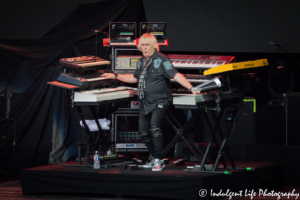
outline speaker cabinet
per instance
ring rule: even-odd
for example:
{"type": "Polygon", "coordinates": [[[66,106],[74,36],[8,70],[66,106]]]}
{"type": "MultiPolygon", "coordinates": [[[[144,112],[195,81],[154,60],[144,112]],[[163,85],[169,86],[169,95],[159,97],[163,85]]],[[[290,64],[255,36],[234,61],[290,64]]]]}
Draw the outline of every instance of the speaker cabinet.
{"type": "MultiPolygon", "coordinates": [[[[243,105],[238,111],[236,118],[236,125],[232,133],[228,139],[227,142],[228,145],[254,145],[255,143],[255,124],[254,120],[256,109],[256,100],[254,99],[249,98],[244,100],[243,105]]],[[[222,130],[223,134],[226,134],[226,130],[228,129],[229,125],[229,120],[231,120],[231,117],[234,111],[233,108],[226,108],[220,122],[220,126],[222,130]]],[[[208,142],[211,138],[211,134],[209,129],[205,122],[206,121],[203,121],[204,131],[204,138],[202,138],[203,143],[204,142],[208,142]]],[[[208,116],[211,122],[213,122],[212,117],[210,113],[208,113],[208,116]]],[[[215,123],[212,123],[212,126],[214,127],[215,123]]]]}
{"type": "Polygon", "coordinates": [[[300,131],[299,133],[300,127],[300,93],[287,93],[285,94],[284,95],[284,106],[285,126],[285,141],[287,146],[300,146],[300,131]]]}

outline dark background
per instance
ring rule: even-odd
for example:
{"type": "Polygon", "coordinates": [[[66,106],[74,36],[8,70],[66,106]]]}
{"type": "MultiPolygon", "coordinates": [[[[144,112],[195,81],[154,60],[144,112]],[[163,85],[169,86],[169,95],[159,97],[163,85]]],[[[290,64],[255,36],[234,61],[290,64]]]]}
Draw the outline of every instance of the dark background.
{"type": "MultiPolygon", "coordinates": [[[[300,6],[300,2],[296,0],[282,1],[284,0],[266,0],[262,1],[258,0],[246,1],[233,0],[229,1],[190,0],[186,1],[176,0],[143,0],[144,3],[147,21],[162,21],[167,22],[167,34],[170,44],[168,48],[162,48],[162,50],[175,51],[212,52],[270,52],[275,53],[279,50],[268,45],[269,41],[285,44],[289,45],[295,53],[300,53],[300,42],[298,38],[300,34],[300,28],[297,24],[300,18],[299,10],[300,6]]],[[[0,23],[1,27],[0,38],[11,39],[20,39],[39,38],[45,34],[75,9],[78,4],[96,2],[96,0],[53,0],[55,1],[46,0],[42,1],[34,0],[25,1],[19,0],[13,1],[0,1],[0,23]]]]}
{"type": "MultiPolygon", "coordinates": [[[[112,10],[108,15],[115,21],[137,21],[143,19],[149,21],[167,22],[167,36],[170,46],[161,48],[162,53],[210,55],[231,55],[236,56],[237,61],[243,61],[267,58],[271,66],[256,70],[260,81],[253,83],[251,92],[245,94],[257,99],[257,111],[254,115],[253,125],[243,121],[240,127],[254,126],[254,131],[245,133],[254,135],[253,143],[246,145],[264,145],[256,149],[251,146],[243,147],[236,152],[244,152],[243,159],[249,158],[255,160],[253,155],[259,154],[258,160],[285,162],[287,158],[294,158],[290,154],[291,148],[298,152],[300,142],[288,148],[289,151],[285,153],[285,131],[284,110],[283,106],[276,107],[268,106],[268,101],[272,98],[269,87],[268,76],[270,72],[270,67],[277,61],[283,60],[288,62],[294,76],[293,91],[298,92],[299,66],[278,48],[269,45],[269,41],[289,45],[285,52],[299,59],[300,47],[299,41],[300,29],[298,24],[300,17],[300,2],[296,0],[282,1],[284,0],[244,1],[233,0],[229,1],[173,0],[145,0],[141,1],[119,0],[114,0],[114,5],[97,6],[77,6],[86,3],[109,2],[111,1],[75,0],[46,0],[42,1],[32,0],[0,1],[0,88],[1,100],[0,111],[1,119],[5,114],[6,100],[3,95],[7,90],[12,88],[13,94],[11,105],[11,118],[17,120],[17,155],[23,157],[17,164],[18,168],[47,164],[49,160],[49,153],[58,147],[53,144],[53,130],[64,132],[62,139],[65,151],[76,150],[76,143],[78,139],[76,133],[77,126],[67,127],[78,119],[69,115],[76,115],[73,109],[62,113],[67,107],[56,108],[57,103],[64,104],[62,92],[47,85],[47,82],[55,80],[60,72],[57,64],[60,58],[94,54],[94,34],[91,28],[108,31],[107,21],[100,19],[103,13],[112,10]],[[58,119],[59,114],[66,114],[65,119],[58,119]],[[75,132],[75,136],[69,134],[70,129],[75,132]],[[278,150],[280,156],[275,155],[278,150]]],[[[4,138],[11,138],[13,126],[1,123],[1,164],[11,162],[12,149],[11,142],[4,138]]],[[[102,47],[101,39],[106,35],[100,35],[98,39],[98,56],[109,60],[110,48],[102,47]]],[[[68,154],[66,160],[74,158],[74,154],[68,154]]],[[[287,168],[286,172],[297,167],[294,163],[291,168],[287,168]]],[[[288,179],[294,176],[288,174],[288,179]]],[[[293,106],[300,106],[296,102],[293,106]]]]}

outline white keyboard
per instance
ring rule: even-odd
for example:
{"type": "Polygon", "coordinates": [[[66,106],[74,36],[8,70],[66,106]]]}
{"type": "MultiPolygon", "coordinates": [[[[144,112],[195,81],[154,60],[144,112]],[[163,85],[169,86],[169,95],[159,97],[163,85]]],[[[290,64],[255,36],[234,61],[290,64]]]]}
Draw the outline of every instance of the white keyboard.
{"type": "Polygon", "coordinates": [[[99,62],[95,62],[83,63],[77,64],[78,66],[83,67],[97,66],[102,65],[108,65],[112,62],[108,61],[97,61],[99,62]]]}
{"type": "Polygon", "coordinates": [[[87,102],[100,102],[104,101],[111,100],[126,98],[133,97],[137,91],[137,89],[136,88],[126,87],[118,87],[116,88],[111,88],[96,90],[87,91],[77,92],[74,93],[74,102],[82,102],[80,103],[87,102]]]}
{"type": "MultiPolygon", "coordinates": [[[[173,93],[173,104],[176,105],[196,105],[199,103],[203,103],[213,101],[215,101],[217,98],[216,94],[212,93],[206,94],[192,95],[194,94],[187,94],[173,93]]],[[[221,99],[230,99],[239,98],[241,95],[241,93],[232,93],[228,94],[225,94],[221,95],[221,99]]]]}
{"type": "Polygon", "coordinates": [[[90,78],[85,80],[90,81],[94,81],[101,80],[105,80],[105,78],[103,77],[98,77],[96,78],[90,78]]]}
{"type": "MultiPolygon", "coordinates": [[[[186,79],[191,83],[203,83],[209,81],[209,79],[186,79]]],[[[176,82],[175,79],[170,79],[171,82],[176,82]]]]}

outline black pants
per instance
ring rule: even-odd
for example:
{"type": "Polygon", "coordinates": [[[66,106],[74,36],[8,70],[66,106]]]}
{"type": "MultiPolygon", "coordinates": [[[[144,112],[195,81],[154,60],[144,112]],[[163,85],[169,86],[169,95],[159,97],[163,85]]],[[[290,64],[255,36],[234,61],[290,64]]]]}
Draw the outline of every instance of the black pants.
{"type": "Polygon", "coordinates": [[[151,112],[149,114],[145,115],[140,114],[139,117],[139,133],[143,141],[154,158],[162,159],[163,143],[163,138],[161,128],[161,124],[170,104],[171,103],[164,103],[162,108],[161,109],[161,104],[158,104],[155,109],[151,112]]]}

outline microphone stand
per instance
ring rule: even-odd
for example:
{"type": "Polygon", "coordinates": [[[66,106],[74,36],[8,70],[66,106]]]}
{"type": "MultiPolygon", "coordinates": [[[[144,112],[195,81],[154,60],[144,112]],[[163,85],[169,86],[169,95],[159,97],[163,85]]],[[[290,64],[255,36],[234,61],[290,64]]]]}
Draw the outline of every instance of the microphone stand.
{"type": "Polygon", "coordinates": [[[109,37],[110,37],[110,33],[109,35],[108,33],[97,30],[91,30],[95,32],[95,56],[97,56],[97,49],[98,43],[97,39],[98,37],[98,33],[103,33],[107,35],[109,37]]]}
{"type": "Polygon", "coordinates": [[[279,49],[291,60],[300,68],[300,64],[298,60],[297,61],[296,57],[289,47],[286,45],[284,46],[287,46],[290,50],[293,55],[294,56],[292,56],[287,53],[287,49],[284,49],[280,46],[282,45],[277,45],[278,49],[279,49]]]}
{"type": "Polygon", "coordinates": [[[98,36],[98,32],[101,32],[98,30],[93,30],[95,33],[95,55],[97,58],[97,50],[98,42],[97,40],[98,36]]]}
{"type": "MultiPolygon", "coordinates": [[[[300,63],[296,56],[294,54],[289,46],[285,45],[276,45],[282,52],[283,53],[293,62],[299,67],[298,70],[300,67],[300,63]],[[285,46],[291,51],[292,55],[291,55],[287,53],[287,49],[282,48],[282,46],[285,46]]],[[[277,105],[284,106],[284,104],[283,100],[273,99],[269,101],[269,105],[275,105],[275,106],[277,105]]]]}

